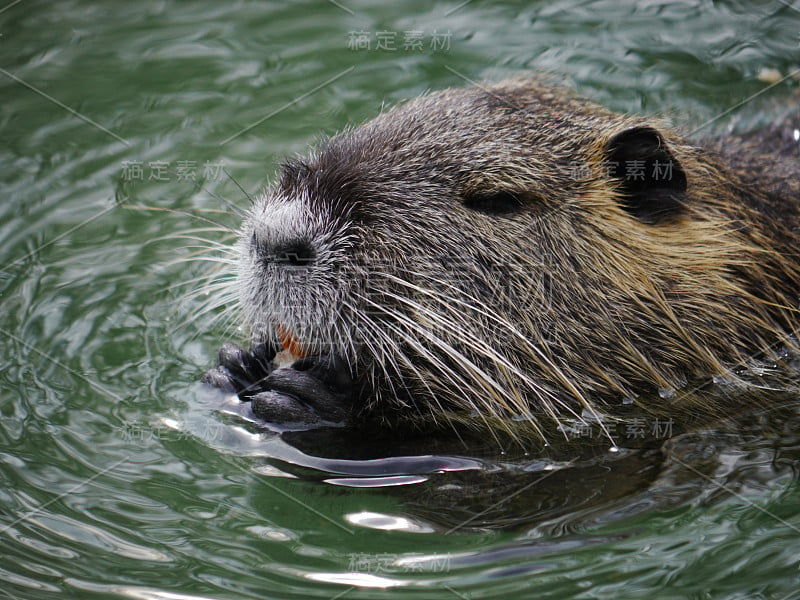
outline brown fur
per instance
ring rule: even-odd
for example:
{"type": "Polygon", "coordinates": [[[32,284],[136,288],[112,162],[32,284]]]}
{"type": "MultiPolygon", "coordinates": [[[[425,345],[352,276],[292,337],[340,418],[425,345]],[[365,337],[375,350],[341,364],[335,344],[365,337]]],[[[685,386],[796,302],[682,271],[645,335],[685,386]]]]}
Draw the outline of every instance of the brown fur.
{"type": "Polygon", "coordinates": [[[277,184],[254,206],[241,231],[239,281],[244,316],[258,339],[275,339],[278,322],[312,353],[330,348],[347,359],[360,384],[362,409],[393,419],[399,414],[422,413],[436,420],[446,413],[470,412],[487,425],[522,414],[536,426],[542,413],[559,418],[656,389],[681,389],[687,382],[727,373],[758,355],[775,353],[799,331],[800,236],[798,145],[773,152],[752,138],[730,140],[715,151],[704,151],[652,119],[615,114],[561,90],[527,80],[512,80],[489,86],[433,93],[387,111],[363,126],[335,137],[311,156],[288,161],[277,184]],[[658,157],[669,156],[686,180],[685,192],[676,181],[665,185],[666,208],[651,211],[650,187],[636,207],[626,179],[606,167],[618,135],[636,157],[636,140],[657,141],[658,157]],[[286,246],[311,254],[299,273],[269,259],[286,246]]]}

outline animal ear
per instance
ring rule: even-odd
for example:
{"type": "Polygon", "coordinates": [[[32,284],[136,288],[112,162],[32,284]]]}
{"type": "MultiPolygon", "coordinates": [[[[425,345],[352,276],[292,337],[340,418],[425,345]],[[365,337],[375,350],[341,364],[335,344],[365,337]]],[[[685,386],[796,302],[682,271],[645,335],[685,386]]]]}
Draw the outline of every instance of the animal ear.
{"type": "Polygon", "coordinates": [[[618,183],[618,188],[622,195],[622,207],[629,213],[644,223],[654,224],[667,220],[681,212],[685,202],[687,183],[686,176],[680,164],[673,156],[659,132],[650,127],[640,126],[627,129],[613,136],[606,145],[607,175],[618,183]]]}

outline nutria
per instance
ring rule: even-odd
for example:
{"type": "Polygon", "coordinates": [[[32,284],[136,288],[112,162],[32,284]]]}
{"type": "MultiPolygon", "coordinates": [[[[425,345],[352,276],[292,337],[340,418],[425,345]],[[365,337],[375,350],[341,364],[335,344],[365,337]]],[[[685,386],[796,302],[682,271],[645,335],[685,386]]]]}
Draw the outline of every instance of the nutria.
{"type": "Polygon", "coordinates": [[[286,161],[275,184],[254,203],[241,228],[236,253],[236,286],[242,317],[256,344],[249,352],[227,343],[220,352],[220,366],[208,372],[204,381],[234,390],[266,421],[336,421],[376,416],[388,422],[419,414],[437,423],[461,414],[477,426],[516,428],[526,421],[539,431],[546,418],[578,417],[661,390],[665,404],[671,391],[720,375],[735,377],[735,369],[758,356],[771,358],[796,349],[800,320],[800,199],[798,130],[789,123],[751,137],[727,138],[702,150],[655,119],[617,114],[542,82],[517,79],[495,84],[434,92],[386,111],[368,123],[334,137],[309,156],[286,161]],[[276,369],[272,358],[282,345],[284,363],[276,369]]]}

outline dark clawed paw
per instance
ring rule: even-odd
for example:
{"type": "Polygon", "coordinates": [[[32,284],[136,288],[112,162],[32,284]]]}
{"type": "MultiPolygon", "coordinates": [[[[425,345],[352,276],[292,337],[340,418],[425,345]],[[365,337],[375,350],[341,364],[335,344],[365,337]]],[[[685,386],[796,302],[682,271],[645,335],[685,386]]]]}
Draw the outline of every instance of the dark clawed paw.
{"type": "Polygon", "coordinates": [[[271,361],[267,356],[263,345],[259,345],[248,351],[233,343],[226,343],[219,349],[219,365],[207,371],[202,378],[202,382],[230,393],[235,393],[243,400],[249,400],[249,397],[258,393],[264,389],[263,381],[272,370],[271,361]]]}
{"type": "Polygon", "coordinates": [[[267,384],[271,389],[293,396],[303,403],[324,420],[336,422],[342,421],[348,415],[350,408],[350,387],[342,385],[331,385],[331,379],[342,375],[326,372],[315,372],[311,370],[298,370],[293,366],[289,368],[277,369],[267,377],[267,384]]]}
{"type": "Polygon", "coordinates": [[[226,367],[218,366],[206,371],[201,380],[204,383],[228,393],[237,393],[237,386],[232,374],[226,367]]]}
{"type": "Polygon", "coordinates": [[[261,420],[271,423],[275,423],[293,428],[308,428],[319,424],[322,419],[312,410],[297,399],[293,397],[277,391],[270,390],[252,396],[251,407],[254,415],[261,420]]]}
{"type": "Polygon", "coordinates": [[[265,344],[258,344],[248,351],[234,343],[226,343],[219,349],[219,365],[206,372],[201,381],[225,391],[237,394],[242,401],[251,403],[251,409],[256,417],[267,422],[297,428],[310,428],[323,423],[343,423],[351,413],[353,384],[348,365],[334,355],[309,357],[298,360],[290,366],[276,369],[271,365],[276,349],[265,344]]]}

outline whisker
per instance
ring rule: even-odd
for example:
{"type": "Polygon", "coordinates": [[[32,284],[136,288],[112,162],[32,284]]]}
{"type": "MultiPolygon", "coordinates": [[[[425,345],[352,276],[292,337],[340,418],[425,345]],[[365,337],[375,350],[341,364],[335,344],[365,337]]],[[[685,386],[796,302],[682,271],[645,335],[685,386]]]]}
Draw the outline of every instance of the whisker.
{"type": "MultiPolygon", "coordinates": [[[[460,384],[479,398],[485,392],[494,398],[500,406],[505,405],[506,388],[478,366],[465,355],[437,336],[432,332],[420,327],[406,315],[381,304],[364,297],[364,301],[374,308],[384,313],[395,321],[408,327],[413,333],[420,335],[474,376],[474,384],[457,373],[421,344],[414,336],[400,328],[393,329],[399,335],[430,363],[435,366],[450,382],[456,386],[460,384]]],[[[485,412],[486,405],[477,406],[470,396],[465,396],[464,399],[487,427],[487,430],[492,431],[485,412]]],[[[534,420],[531,424],[544,439],[544,434],[534,420]]],[[[492,409],[492,416],[501,417],[502,415],[495,413],[492,409]]]]}
{"type": "MultiPolygon", "coordinates": [[[[558,375],[561,382],[583,406],[599,419],[595,408],[575,386],[571,379],[556,365],[541,350],[536,344],[531,343],[529,339],[508,321],[500,318],[495,314],[478,299],[459,290],[468,299],[476,303],[472,305],[459,297],[443,294],[421,287],[396,276],[387,274],[388,278],[397,283],[408,286],[416,292],[423,294],[439,302],[445,310],[453,311],[451,304],[456,304],[467,310],[473,311],[488,319],[501,327],[524,345],[548,371],[558,375]]],[[[577,418],[583,420],[581,416],[576,413],[558,397],[553,395],[550,399],[560,405],[577,418]]],[[[523,373],[518,370],[516,374],[528,379],[523,373]]],[[[487,349],[491,350],[491,346],[486,345],[487,349]]],[[[437,312],[431,314],[437,316],[437,312]]]]}
{"type": "Polygon", "coordinates": [[[234,229],[207,217],[200,215],[194,213],[198,212],[204,212],[226,214],[232,213],[218,209],[194,209],[190,210],[180,209],[175,209],[164,207],[157,207],[140,205],[120,204],[119,207],[131,210],[162,212],[166,212],[195,219],[199,221],[207,223],[230,233],[237,234],[238,232],[234,229]]]}
{"type": "Polygon", "coordinates": [[[223,168],[223,171],[236,186],[244,195],[249,201],[252,205],[254,202],[254,197],[246,191],[236,178],[226,169],[223,168]]]}

